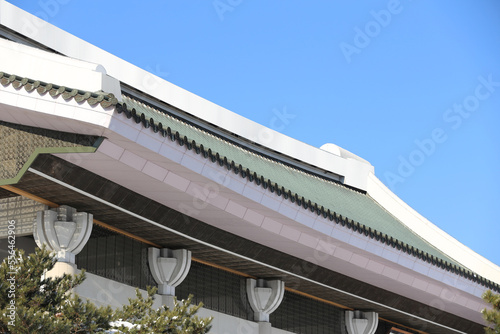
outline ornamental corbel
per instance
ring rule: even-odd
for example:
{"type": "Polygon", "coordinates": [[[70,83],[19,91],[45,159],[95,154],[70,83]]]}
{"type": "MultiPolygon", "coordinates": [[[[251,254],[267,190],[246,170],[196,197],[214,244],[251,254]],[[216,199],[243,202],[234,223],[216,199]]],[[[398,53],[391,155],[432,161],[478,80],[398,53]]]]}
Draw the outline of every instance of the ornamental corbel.
{"type": "Polygon", "coordinates": [[[250,305],[254,313],[254,321],[261,322],[269,322],[269,315],[277,309],[283,299],[284,293],[284,282],[280,280],[268,280],[260,279],[256,280],[249,277],[246,281],[246,290],[250,305]]]}
{"type": "Polygon", "coordinates": [[[57,261],[74,264],[76,255],[82,250],[90,237],[93,224],[93,215],[85,212],[77,212],[74,208],[64,205],[55,209],[38,211],[35,219],[33,236],[39,248],[44,244],[51,250],[56,252],[57,261]]]}
{"type": "Polygon", "coordinates": [[[345,311],[345,317],[346,327],[348,334],[373,334],[376,332],[378,325],[378,313],[374,312],[364,312],[356,310],[354,311],[345,311]]]}
{"type": "Polygon", "coordinates": [[[190,270],[191,262],[191,251],[184,249],[173,250],[166,248],[161,249],[150,247],[148,251],[148,256],[149,266],[153,277],[158,285],[158,294],[165,295],[175,296],[175,287],[182,283],[190,270]]]}

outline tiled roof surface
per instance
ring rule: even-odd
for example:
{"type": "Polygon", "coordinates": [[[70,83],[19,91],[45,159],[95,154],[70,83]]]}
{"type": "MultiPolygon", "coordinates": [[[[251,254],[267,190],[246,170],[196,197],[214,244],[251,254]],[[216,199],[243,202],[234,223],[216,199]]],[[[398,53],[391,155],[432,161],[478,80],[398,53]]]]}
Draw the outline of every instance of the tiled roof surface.
{"type": "Polygon", "coordinates": [[[168,137],[179,144],[230,170],[244,178],[274,192],[295,204],[329,219],[333,224],[339,224],[368,237],[391,246],[432,264],[467,278],[496,291],[500,291],[500,286],[472,272],[416,234],[388,212],[369,196],[338,183],[300,170],[236,144],[189,123],[129,96],[123,95],[123,103],[119,103],[112,94],[86,92],[45,83],[0,72],[0,83],[5,86],[11,85],[17,89],[24,87],[27,91],[37,90],[40,94],[48,93],[56,97],[61,96],[66,100],[74,98],[78,102],[86,102],[90,105],[100,104],[104,107],[116,107],[117,113],[123,113],[132,121],[139,123],[164,137],[168,137]]]}
{"type": "Polygon", "coordinates": [[[367,195],[342,185],[299,170],[244,148],[187,123],[125,95],[122,104],[118,106],[118,111],[127,113],[127,117],[133,118],[137,122],[142,122],[145,127],[152,127],[155,132],[168,136],[182,144],[201,152],[202,145],[205,157],[219,160],[223,164],[242,176],[249,179],[307,209],[329,218],[333,222],[337,222],[350,228],[382,240],[399,248],[405,248],[411,252],[411,246],[423,252],[458,266],[458,261],[453,260],[417,235],[367,195]]]}

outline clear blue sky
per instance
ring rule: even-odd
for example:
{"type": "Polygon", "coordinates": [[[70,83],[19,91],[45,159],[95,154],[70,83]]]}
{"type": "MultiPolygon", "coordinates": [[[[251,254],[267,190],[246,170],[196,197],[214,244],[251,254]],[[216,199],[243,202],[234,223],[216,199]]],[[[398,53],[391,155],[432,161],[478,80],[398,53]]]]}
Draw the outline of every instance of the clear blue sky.
{"type": "Polygon", "coordinates": [[[500,231],[498,208],[500,204],[500,3],[496,0],[484,1],[317,1],[313,2],[295,1],[224,0],[206,1],[94,1],[43,0],[10,2],[89,42],[194,93],[266,126],[270,126],[275,112],[285,110],[295,116],[279,131],[316,147],[332,142],[368,160],[375,168],[376,175],[402,199],[424,216],[466,245],[500,266],[498,246],[500,231]]]}

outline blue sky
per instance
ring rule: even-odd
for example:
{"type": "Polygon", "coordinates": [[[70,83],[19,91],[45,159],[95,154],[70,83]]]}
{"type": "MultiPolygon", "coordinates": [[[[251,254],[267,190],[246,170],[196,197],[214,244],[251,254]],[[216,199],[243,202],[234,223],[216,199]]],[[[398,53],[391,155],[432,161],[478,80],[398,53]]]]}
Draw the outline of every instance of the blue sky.
{"type": "Polygon", "coordinates": [[[500,255],[497,244],[500,233],[499,219],[496,210],[500,203],[500,22],[500,1],[392,1],[349,2],[345,1],[265,1],[253,0],[178,1],[170,0],[143,2],[43,0],[10,2],[95,45],[194,93],[270,128],[276,112],[293,114],[279,131],[316,147],[328,142],[334,143],[368,160],[375,168],[376,175],[402,199],[421,214],[466,245],[500,266],[500,255]]]}

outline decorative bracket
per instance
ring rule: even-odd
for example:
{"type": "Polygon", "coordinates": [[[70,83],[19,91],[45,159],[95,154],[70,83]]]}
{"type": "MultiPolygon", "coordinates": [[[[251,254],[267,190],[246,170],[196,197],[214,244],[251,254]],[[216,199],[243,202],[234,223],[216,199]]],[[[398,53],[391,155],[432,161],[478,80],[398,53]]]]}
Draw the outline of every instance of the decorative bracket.
{"type": "Polygon", "coordinates": [[[364,312],[356,310],[354,311],[345,311],[345,319],[347,331],[350,334],[374,334],[378,326],[378,313],[374,312],[364,312]]]}
{"type": "Polygon", "coordinates": [[[70,263],[75,264],[75,255],[81,251],[90,237],[93,224],[93,215],[83,212],[76,212],[76,209],[63,205],[55,209],[40,211],[38,210],[34,225],[34,239],[40,248],[44,243],[50,249],[57,253],[57,261],[70,263]]]}
{"type": "Polygon", "coordinates": [[[254,320],[258,322],[269,322],[269,315],[277,309],[283,299],[284,293],[284,282],[280,280],[268,280],[260,279],[256,280],[249,277],[246,282],[246,290],[250,305],[254,313],[254,320]]]}
{"type": "Polygon", "coordinates": [[[152,247],[150,247],[148,251],[148,259],[151,272],[153,277],[158,285],[158,294],[167,295],[175,296],[175,287],[179,285],[185,278],[190,270],[191,262],[191,251],[185,249],[171,250],[167,248],[160,249],[152,247]]]}

